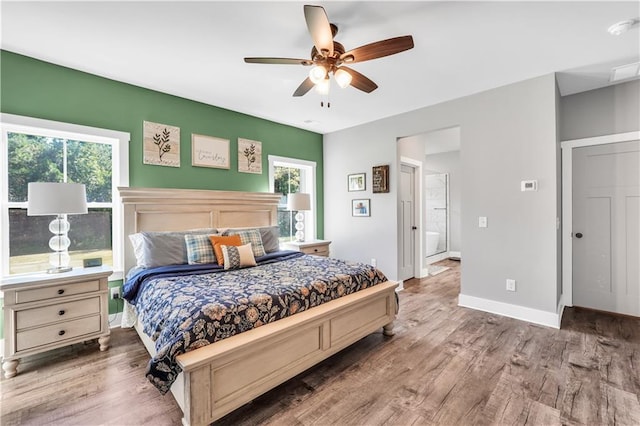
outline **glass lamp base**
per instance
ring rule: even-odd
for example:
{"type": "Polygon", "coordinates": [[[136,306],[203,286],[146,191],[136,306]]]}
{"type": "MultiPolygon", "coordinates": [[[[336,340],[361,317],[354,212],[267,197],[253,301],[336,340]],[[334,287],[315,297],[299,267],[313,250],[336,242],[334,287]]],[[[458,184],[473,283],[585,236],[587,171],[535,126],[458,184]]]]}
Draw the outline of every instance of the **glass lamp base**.
{"type": "Polygon", "coordinates": [[[47,269],[46,273],[53,274],[67,272],[71,271],[74,268],[67,266],[61,266],[59,267],[54,267],[47,269]]]}
{"type": "Polygon", "coordinates": [[[305,235],[303,230],[298,230],[295,235],[296,239],[296,242],[304,242],[304,239],[305,235]]]}

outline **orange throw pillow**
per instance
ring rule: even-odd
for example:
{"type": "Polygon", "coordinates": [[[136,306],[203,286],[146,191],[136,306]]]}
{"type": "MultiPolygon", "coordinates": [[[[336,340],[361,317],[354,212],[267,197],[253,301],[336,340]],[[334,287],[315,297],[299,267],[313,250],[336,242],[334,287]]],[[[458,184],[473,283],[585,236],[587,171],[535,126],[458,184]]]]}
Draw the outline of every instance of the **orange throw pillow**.
{"type": "Polygon", "coordinates": [[[226,236],[218,236],[212,235],[209,237],[214,250],[216,260],[219,265],[224,266],[224,259],[222,250],[221,245],[233,246],[242,246],[240,235],[226,236]]]}

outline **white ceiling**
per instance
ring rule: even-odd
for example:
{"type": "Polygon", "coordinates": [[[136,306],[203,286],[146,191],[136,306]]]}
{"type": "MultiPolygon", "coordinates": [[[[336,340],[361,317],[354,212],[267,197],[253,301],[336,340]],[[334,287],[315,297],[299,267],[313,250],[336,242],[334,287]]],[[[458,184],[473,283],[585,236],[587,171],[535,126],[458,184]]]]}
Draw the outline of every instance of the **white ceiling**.
{"type": "Polygon", "coordinates": [[[612,23],[640,16],[640,1],[615,2],[481,2],[477,1],[455,2],[319,2],[326,10],[330,21],[340,27],[336,39],[349,49],[379,40],[411,33],[416,48],[396,55],[351,66],[377,83],[380,87],[369,95],[350,87],[344,90],[333,85],[330,96],[331,108],[320,108],[321,96],[312,91],[300,99],[290,96],[306,76],[309,68],[296,65],[263,65],[243,63],[244,56],[264,56],[308,58],[312,44],[303,15],[303,2],[34,2],[1,2],[1,48],[98,75],[322,133],[326,133],[553,72],[568,71],[558,77],[563,95],[606,85],[610,66],[640,61],[640,31],[637,23],[631,31],[616,37],[605,31],[612,23]]]}

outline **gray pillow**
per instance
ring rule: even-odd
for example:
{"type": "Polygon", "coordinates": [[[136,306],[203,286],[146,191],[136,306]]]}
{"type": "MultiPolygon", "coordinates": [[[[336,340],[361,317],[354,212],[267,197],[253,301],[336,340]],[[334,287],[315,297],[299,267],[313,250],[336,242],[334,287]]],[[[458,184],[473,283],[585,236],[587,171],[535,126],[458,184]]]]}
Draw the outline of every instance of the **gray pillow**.
{"type": "Polygon", "coordinates": [[[216,233],[216,229],[212,228],[200,229],[184,231],[156,232],[145,232],[129,235],[130,240],[132,244],[138,267],[149,268],[167,265],[182,264],[188,264],[187,250],[184,235],[189,234],[216,233]]]}
{"type": "Polygon", "coordinates": [[[276,252],[280,250],[279,243],[279,236],[280,238],[279,230],[279,226],[271,226],[269,227],[265,227],[257,228],[260,232],[264,249],[266,253],[276,252]]]}

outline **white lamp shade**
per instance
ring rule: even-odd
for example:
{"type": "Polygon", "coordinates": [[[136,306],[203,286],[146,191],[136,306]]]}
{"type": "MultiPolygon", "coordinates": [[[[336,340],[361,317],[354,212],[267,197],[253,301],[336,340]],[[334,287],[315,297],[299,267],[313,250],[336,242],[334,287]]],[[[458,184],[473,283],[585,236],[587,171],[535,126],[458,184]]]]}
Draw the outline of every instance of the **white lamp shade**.
{"type": "Polygon", "coordinates": [[[287,210],[292,211],[303,211],[311,209],[310,204],[310,194],[306,193],[289,193],[288,196],[287,210]]]}
{"type": "Polygon", "coordinates": [[[87,214],[86,189],[85,184],[69,183],[41,182],[32,182],[28,184],[28,202],[27,215],[32,216],[47,215],[70,214],[87,214]]]}
{"type": "Polygon", "coordinates": [[[352,76],[348,72],[343,69],[339,69],[334,72],[334,76],[336,81],[339,86],[339,87],[344,88],[348,87],[351,83],[352,79],[352,76]]]}

